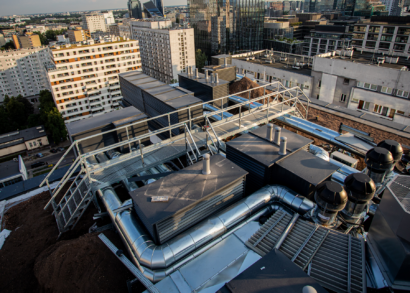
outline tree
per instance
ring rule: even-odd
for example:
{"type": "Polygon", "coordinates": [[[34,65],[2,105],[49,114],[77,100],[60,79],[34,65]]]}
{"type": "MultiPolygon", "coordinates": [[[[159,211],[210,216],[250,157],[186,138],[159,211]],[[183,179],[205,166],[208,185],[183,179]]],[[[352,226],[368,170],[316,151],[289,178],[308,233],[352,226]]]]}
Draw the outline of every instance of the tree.
{"type": "Polygon", "coordinates": [[[48,45],[49,43],[49,42],[46,36],[43,34],[37,31],[33,33],[35,33],[35,34],[39,35],[40,41],[42,45],[48,45]]]}
{"type": "Polygon", "coordinates": [[[40,103],[40,114],[43,116],[42,119],[45,120],[46,113],[50,112],[55,106],[53,98],[51,93],[47,90],[43,90],[41,91],[40,92],[40,99],[39,97],[40,103]]]}
{"type": "Polygon", "coordinates": [[[28,116],[27,123],[29,128],[38,126],[44,124],[40,114],[32,114],[28,116]]]}
{"type": "Polygon", "coordinates": [[[14,129],[11,129],[9,121],[8,114],[6,110],[2,104],[0,107],[0,134],[6,133],[11,131],[14,129]]]}
{"type": "Polygon", "coordinates": [[[8,114],[10,126],[14,129],[19,129],[23,128],[26,124],[28,116],[25,116],[25,105],[17,100],[16,98],[12,97],[6,101],[6,98],[4,101],[5,108],[8,114]]]}
{"type": "Polygon", "coordinates": [[[203,71],[202,69],[205,65],[205,63],[207,60],[208,59],[206,55],[199,49],[197,49],[195,54],[196,64],[196,68],[198,68],[201,72],[203,71]]]}
{"type": "Polygon", "coordinates": [[[18,96],[17,96],[16,100],[24,105],[25,115],[25,116],[27,120],[29,116],[34,113],[34,107],[28,100],[24,98],[20,95],[18,96]]]}
{"type": "Polygon", "coordinates": [[[176,23],[180,24],[178,23],[180,23],[180,19],[178,18],[176,18],[176,23]]]}
{"type": "Polygon", "coordinates": [[[67,136],[67,132],[64,121],[62,117],[60,112],[58,111],[56,107],[54,107],[51,111],[47,113],[47,118],[45,122],[45,126],[48,131],[50,131],[52,138],[56,144],[57,144],[63,140],[65,140],[67,136]]]}
{"type": "Polygon", "coordinates": [[[14,43],[11,41],[7,42],[4,46],[0,47],[0,48],[2,51],[7,50],[11,50],[15,49],[14,43]]]}

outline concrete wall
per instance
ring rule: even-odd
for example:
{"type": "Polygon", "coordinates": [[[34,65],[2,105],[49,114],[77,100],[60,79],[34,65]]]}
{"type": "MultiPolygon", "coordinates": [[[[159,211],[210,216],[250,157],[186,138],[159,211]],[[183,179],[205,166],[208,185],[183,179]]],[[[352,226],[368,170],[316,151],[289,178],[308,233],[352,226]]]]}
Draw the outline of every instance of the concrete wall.
{"type": "Polygon", "coordinates": [[[1,149],[0,150],[0,157],[1,157],[14,154],[14,153],[24,151],[26,150],[26,147],[24,143],[16,145],[7,148],[1,149]]]}
{"type": "Polygon", "coordinates": [[[27,150],[31,150],[45,146],[49,145],[49,143],[47,137],[48,136],[44,136],[44,137],[37,138],[32,140],[25,141],[25,143],[27,150]],[[37,144],[35,145],[34,146],[34,141],[37,144]],[[30,143],[32,144],[30,147],[30,143]],[[40,144],[41,141],[41,146],[40,144]]]}
{"type": "Polygon", "coordinates": [[[329,103],[332,103],[334,98],[336,86],[337,76],[327,74],[323,73],[322,76],[320,92],[320,99],[329,103]]]}

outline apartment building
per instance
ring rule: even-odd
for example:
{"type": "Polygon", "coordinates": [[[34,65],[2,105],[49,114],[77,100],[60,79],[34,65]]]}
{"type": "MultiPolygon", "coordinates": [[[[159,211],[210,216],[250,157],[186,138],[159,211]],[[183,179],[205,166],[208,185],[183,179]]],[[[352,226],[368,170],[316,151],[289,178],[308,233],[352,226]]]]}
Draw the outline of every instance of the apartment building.
{"type": "Polygon", "coordinates": [[[82,29],[87,30],[91,33],[98,31],[106,32],[107,31],[107,27],[105,22],[105,18],[103,14],[95,13],[91,14],[84,14],[82,17],[82,29]]]}
{"type": "Polygon", "coordinates": [[[131,31],[132,39],[138,40],[141,48],[141,60],[144,73],[161,81],[166,83],[170,83],[178,79],[178,74],[184,72],[188,66],[195,66],[195,55],[194,32],[193,28],[183,29],[172,29],[172,22],[169,20],[152,21],[146,20],[131,20],[131,31]]]}
{"type": "Polygon", "coordinates": [[[89,39],[90,38],[90,34],[88,30],[84,30],[80,27],[77,27],[73,30],[68,30],[67,32],[70,43],[74,44],[75,43],[85,41],[89,39]]]}
{"type": "Polygon", "coordinates": [[[46,30],[46,26],[42,25],[28,25],[26,26],[25,27],[27,32],[36,32],[45,33],[47,29],[46,30]]]}
{"type": "Polygon", "coordinates": [[[356,109],[365,113],[370,113],[389,120],[406,125],[410,125],[410,73],[408,69],[410,66],[409,55],[405,56],[376,54],[375,52],[367,52],[356,50],[348,50],[321,54],[314,57],[311,75],[313,79],[313,85],[311,98],[315,98],[350,109],[356,109]]]}
{"type": "Polygon", "coordinates": [[[74,45],[62,47],[56,47],[52,49],[56,67],[48,72],[48,77],[51,84],[52,91],[55,102],[58,109],[67,123],[89,117],[109,112],[119,108],[119,102],[122,98],[118,76],[119,73],[140,69],[141,63],[138,41],[133,40],[131,41],[102,42],[91,45],[74,45]]]}
{"type": "Polygon", "coordinates": [[[12,96],[16,96],[21,95],[27,98],[32,102],[37,102],[37,97],[34,95],[38,95],[41,90],[51,89],[47,79],[47,74],[46,67],[53,65],[53,57],[51,51],[48,47],[38,47],[36,48],[22,49],[16,50],[0,51],[0,102],[3,102],[5,95],[12,96]]]}
{"type": "Polygon", "coordinates": [[[118,24],[119,36],[126,39],[128,38],[131,39],[132,37],[131,30],[131,26],[130,21],[131,23],[132,19],[124,19],[122,23],[123,24],[118,24]]]}
{"type": "Polygon", "coordinates": [[[373,22],[366,24],[355,24],[353,31],[352,44],[357,48],[370,49],[378,51],[383,51],[387,52],[392,51],[408,54],[410,53],[410,23],[406,24],[400,24],[378,23],[373,22]]]}
{"type": "Polygon", "coordinates": [[[40,39],[38,35],[34,34],[26,34],[25,36],[15,35],[12,36],[13,42],[16,49],[27,48],[40,47],[41,45],[40,39]]]}
{"type": "Polygon", "coordinates": [[[111,11],[105,11],[101,12],[104,17],[105,23],[107,27],[108,28],[111,24],[115,24],[115,19],[113,15],[113,12],[111,11]]]}
{"type": "Polygon", "coordinates": [[[303,55],[312,56],[323,53],[340,49],[349,48],[351,45],[351,41],[352,35],[349,31],[349,26],[333,25],[316,25],[314,30],[311,30],[310,35],[305,36],[305,44],[303,50],[303,55]]]}

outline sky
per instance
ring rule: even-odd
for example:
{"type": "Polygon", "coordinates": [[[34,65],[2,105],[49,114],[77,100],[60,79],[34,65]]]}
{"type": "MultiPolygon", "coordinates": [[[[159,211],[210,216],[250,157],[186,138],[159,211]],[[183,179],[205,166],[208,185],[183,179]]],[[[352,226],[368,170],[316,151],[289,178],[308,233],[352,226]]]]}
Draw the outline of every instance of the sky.
{"type": "MultiPolygon", "coordinates": [[[[89,10],[97,10],[125,8],[127,7],[127,0],[0,0],[0,16],[24,14],[50,13],[59,12],[89,10]]],[[[185,0],[163,0],[165,6],[182,5],[186,5],[187,1],[185,0]]],[[[145,2],[149,0],[143,0],[140,2],[145,2]]]]}

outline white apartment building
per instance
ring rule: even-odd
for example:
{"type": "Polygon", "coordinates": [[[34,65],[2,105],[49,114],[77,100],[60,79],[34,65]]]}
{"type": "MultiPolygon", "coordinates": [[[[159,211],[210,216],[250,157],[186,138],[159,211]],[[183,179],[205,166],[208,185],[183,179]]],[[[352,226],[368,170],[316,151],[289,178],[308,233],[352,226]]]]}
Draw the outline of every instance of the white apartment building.
{"type": "Polygon", "coordinates": [[[195,66],[194,28],[180,29],[172,29],[172,22],[169,20],[152,21],[148,20],[133,20],[130,22],[132,39],[138,40],[141,48],[141,60],[144,73],[163,82],[170,83],[178,79],[178,74],[184,72],[188,66],[195,66]]]}
{"type": "Polygon", "coordinates": [[[27,32],[36,32],[45,33],[47,29],[46,30],[46,26],[42,25],[28,25],[26,26],[25,27],[27,32]]]}
{"type": "Polygon", "coordinates": [[[111,24],[115,24],[115,20],[113,14],[113,12],[111,11],[105,11],[107,12],[102,12],[103,15],[105,20],[105,25],[106,23],[107,29],[111,24]]]}
{"type": "Polygon", "coordinates": [[[67,123],[89,117],[109,112],[119,108],[119,102],[122,98],[119,82],[118,74],[123,72],[141,69],[141,62],[138,41],[133,40],[131,41],[102,42],[91,45],[74,45],[62,47],[56,47],[52,49],[55,62],[56,68],[48,71],[48,77],[51,84],[52,92],[56,105],[58,109],[67,123]]]}
{"type": "Polygon", "coordinates": [[[23,97],[27,97],[31,102],[37,102],[35,95],[38,95],[41,90],[50,89],[50,86],[47,79],[47,74],[46,67],[53,65],[53,57],[51,51],[48,47],[38,47],[34,48],[4,51],[0,51],[0,103],[3,102],[5,95],[12,96],[17,96],[21,94],[23,97]]]}
{"type": "Polygon", "coordinates": [[[97,13],[93,13],[95,14],[84,14],[82,17],[82,28],[89,31],[91,33],[98,31],[106,32],[107,31],[107,27],[105,22],[105,18],[103,14],[97,13]]]}

